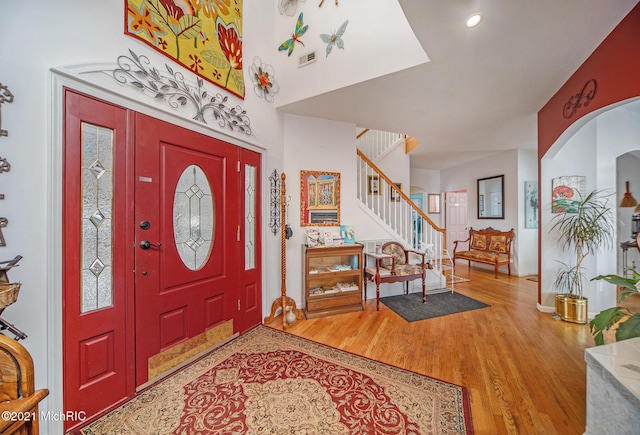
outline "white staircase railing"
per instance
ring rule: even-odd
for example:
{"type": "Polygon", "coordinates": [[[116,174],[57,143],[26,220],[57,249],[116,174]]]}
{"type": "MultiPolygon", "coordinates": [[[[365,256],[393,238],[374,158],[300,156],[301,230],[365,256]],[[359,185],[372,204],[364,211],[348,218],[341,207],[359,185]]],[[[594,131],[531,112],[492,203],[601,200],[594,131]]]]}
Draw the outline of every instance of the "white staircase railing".
{"type": "Polygon", "coordinates": [[[407,246],[428,253],[430,262],[436,272],[444,272],[444,266],[449,258],[446,249],[446,229],[440,228],[401,191],[361,150],[357,150],[358,159],[357,194],[358,198],[370,213],[393,234],[407,246]]]}
{"type": "Polygon", "coordinates": [[[379,156],[397,145],[399,141],[405,141],[405,135],[397,133],[388,132],[365,129],[356,136],[357,148],[363,152],[370,160],[375,161],[379,156]]]}

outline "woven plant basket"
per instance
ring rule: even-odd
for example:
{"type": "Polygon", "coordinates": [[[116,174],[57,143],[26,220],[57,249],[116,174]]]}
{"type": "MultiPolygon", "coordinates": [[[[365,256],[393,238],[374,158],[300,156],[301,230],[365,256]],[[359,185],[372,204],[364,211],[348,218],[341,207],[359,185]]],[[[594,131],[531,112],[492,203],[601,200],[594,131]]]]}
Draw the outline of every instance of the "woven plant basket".
{"type": "Polygon", "coordinates": [[[19,291],[21,286],[21,282],[13,283],[6,283],[2,282],[0,285],[0,310],[3,309],[17,301],[19,291]]]}

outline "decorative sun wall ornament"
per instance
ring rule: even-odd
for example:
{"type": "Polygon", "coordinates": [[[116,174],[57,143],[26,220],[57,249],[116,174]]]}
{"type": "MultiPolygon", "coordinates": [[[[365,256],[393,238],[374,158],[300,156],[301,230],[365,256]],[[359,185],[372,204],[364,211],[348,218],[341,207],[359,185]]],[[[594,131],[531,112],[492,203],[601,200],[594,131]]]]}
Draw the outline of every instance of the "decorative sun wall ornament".
{"type": "Polygon", "coordinates": [[[334,45],[341,49],[344,49],[344,43],[342,39],[342,35],[343,35],[346,29],[348,23],[348,19],[340,26],[336,32],[331,34],[332,35],[326,34],[321,34],[320,37],[323,41],[323,42],[327,43],[326,52],[326,57],[330,54],[334,45]]]}
{"type": "Polygon", "coordinates": [[[173,109],[178,110],[189,107],[196,113],[191,116],[195,120],[207,125],[207,119],[206,115],[213,116],[219,126],[251,135],[250,120],[245,111],[238,105],[232,107],[228,105],[228,96],[224,96],[219,93],[213,94],[204,88],[204,81],[197,76],[197,87],[191,86],[185,82],[183,74],[173,70],[169,65],[164,64],[169,76],[164,76],[154,67],[149,68],[150,62],[146,56],[138,55],[129,49],[130,56],[122,55],[118,57],[117,62],[119,68],[111,71],[113,77],[118,83],[131,86],[157,101],[163,101],[173,109]]]}
{"type": "Polygon", "coordinates": [[[257,56],[253,58],[253,63],[250,67],[249,70],[256,94],[261,98],[263,98],[269,102],[273,102],[275,94],[279,93],[279,84],[275,81],[273,67],[270,65],[262,63],[261,59],[257,56]]]}
{"type": "Polygon", "coordinates": [[[301,36],[307,31],[309,25],[303,25],[303,13],[301,12],[297,20],[295,30],[291,38],[282,43],[278,48],[278,50],[283,51],[288,50],[288,56],[290,56],[294,49],[296,41],[304,46],[304,43],[298,38],[301,36]]]}
{"type": "Polygon", "coordinates": [[[296,12],[298,5],[299,2],[305,0],[280,0],[279,3],[279,12],[281,15],[294,16],[296,12]]]}

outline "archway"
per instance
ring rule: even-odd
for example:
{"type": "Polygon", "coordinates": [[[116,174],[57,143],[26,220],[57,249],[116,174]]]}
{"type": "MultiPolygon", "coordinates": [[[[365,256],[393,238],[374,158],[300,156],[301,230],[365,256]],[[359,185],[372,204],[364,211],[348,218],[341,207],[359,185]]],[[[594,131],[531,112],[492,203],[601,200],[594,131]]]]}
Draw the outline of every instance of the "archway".
{"type": "MultiPolygon", "coordinates": [[[[552,180],[557,177],[578,175],[586,177],[586,193],[596,189],[606,190],[611,193],[610,200],[616,222],[617,233],[615,246],[590,258],[585,265],[585,274],[588,279],[599,274],[622,273],[622,264],[620,242],[629,238],[630,218],[625,210],[618,207],[625,190],[624,184],[635,161],[636,157],[623,157],[638,150],[637,139],[640,135],[640,99],[634,98],[618,104],[603,108],[578,121],[558,139],[540,161],[541,218],[543,230],[541,234],[541,252],[545,253],[541,260],[541,306],[546,311],[552,311],[555,290],[553,283],[560,262],[571,262],[571,254],[563,251],[553,236],[548,233],[548,229],[552,226],[551,193],[552,180]]],[[[584,293],[589,300],[589,312],[594,314],[615,304],[615,291],[601,282],[590,282],[584,293]]],[[[632,184],[636,184],[640,195],[640,178],[632,184]]]]}

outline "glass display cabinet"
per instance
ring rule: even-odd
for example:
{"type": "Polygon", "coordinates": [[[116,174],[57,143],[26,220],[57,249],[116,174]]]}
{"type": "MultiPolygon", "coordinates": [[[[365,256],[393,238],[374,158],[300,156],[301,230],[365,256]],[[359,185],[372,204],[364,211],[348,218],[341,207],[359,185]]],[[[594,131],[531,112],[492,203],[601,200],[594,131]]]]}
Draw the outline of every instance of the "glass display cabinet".
{"type": "Polygon", "coordinates": [[[305,299],[304,303],[306,318],[312,318],[347,312],[364,310],[362,289],[363,279],[362,273],[363,261],[362,257],[363,245],[354,244],[350,245],[325,247],[312,247],[302,246],[303,271],[302,282],[305,299]]]}

